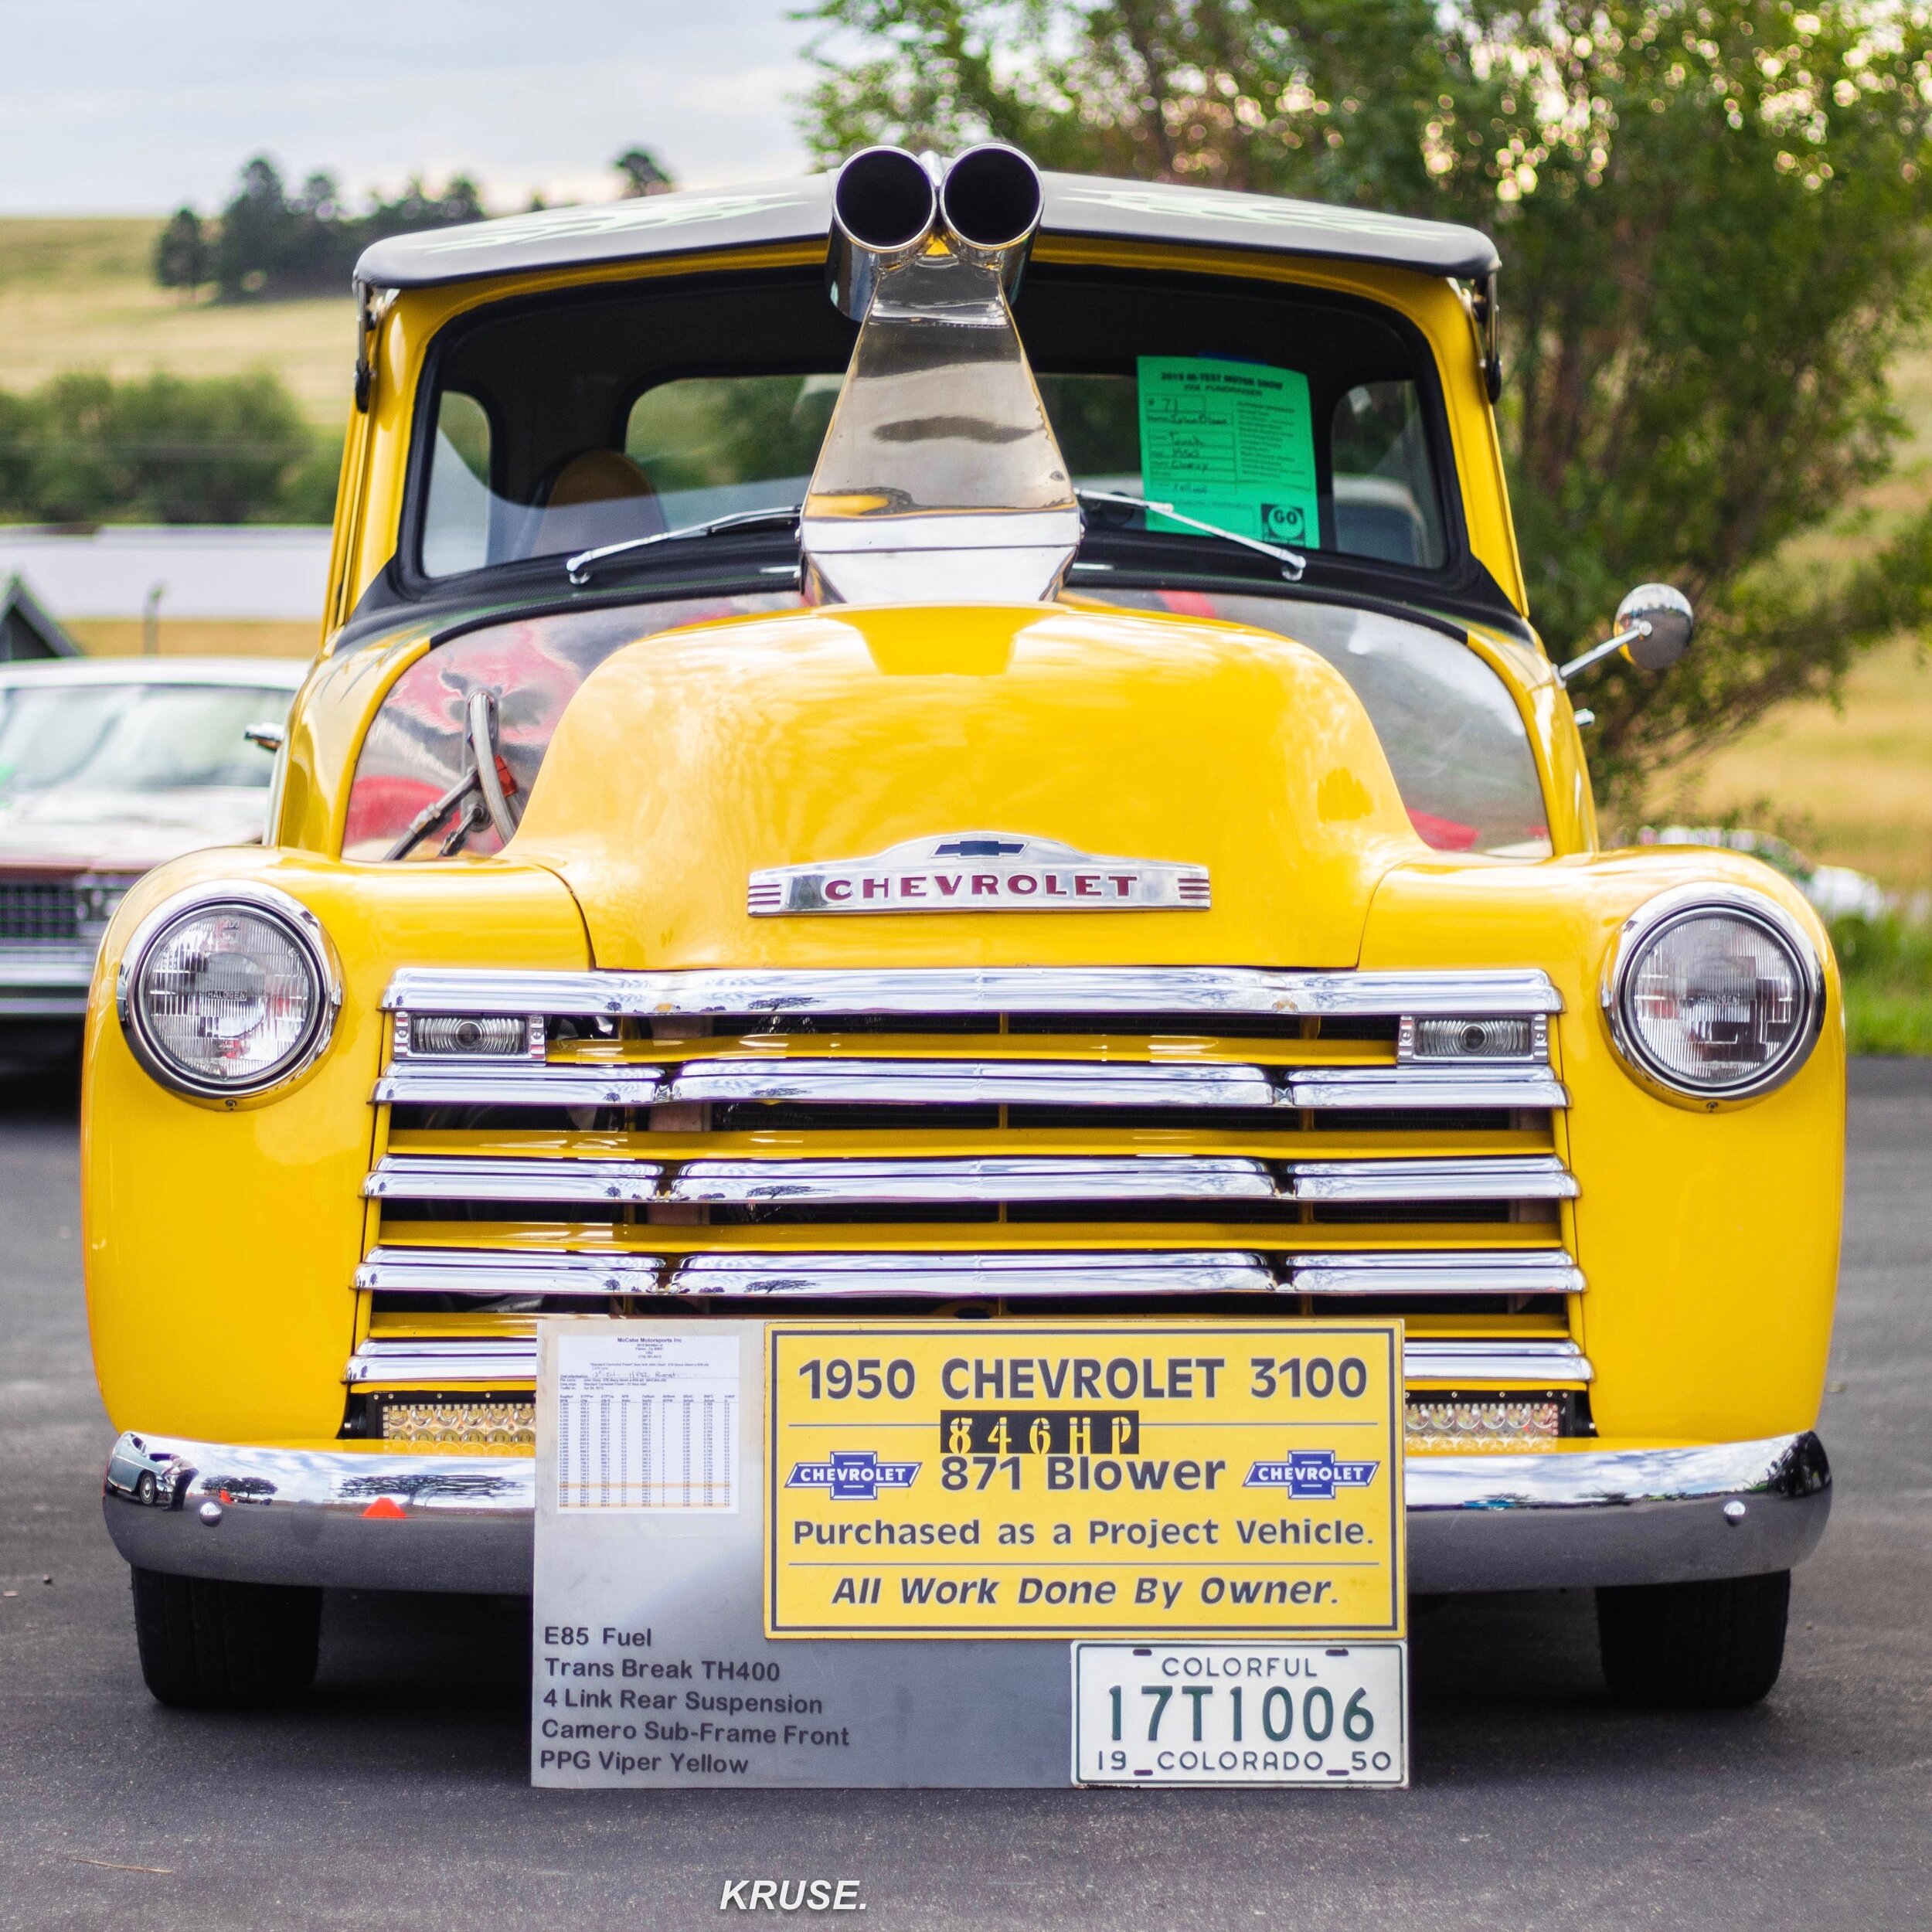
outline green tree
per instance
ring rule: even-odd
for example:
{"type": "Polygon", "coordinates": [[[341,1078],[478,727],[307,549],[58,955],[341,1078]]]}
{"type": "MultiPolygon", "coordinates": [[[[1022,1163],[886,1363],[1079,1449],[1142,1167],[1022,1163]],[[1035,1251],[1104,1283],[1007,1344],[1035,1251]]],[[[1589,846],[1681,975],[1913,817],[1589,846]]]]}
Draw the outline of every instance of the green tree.
{"type": "MultiPolygon", "coordinates": [[[[223,301],[318,292],[345,292],[356,259],[368,244],[386,236],[426,230],[481,219],[485,216],[478,188],[471,178],[457,173],[438,191],[413,176],[393,201],[373,196],[363,214],[352,213],[335,175],[313,171],[292,195],[272,158],[257,155],[243,168],[236,192],[223,208],[201,279],[214,279],[223,301]]],[[[172,221],[156,250],[156,278],[168,287],[175,257],[171,236],[185,241],[191,224],[206,238],[192,209],[183,209],[172,221]]]]}
{"type": "Polygon", "coordinates": [[[310,436],[293,399],[274,376],[260,370],[246,376],[192,380],[161,374],[118,386],[107,413],[104,441],[124,501],[145,515],[168,523],[232,523],[251,520],[277,501],[292,471],[309,454],[310,436]]]}
{"type": "Polygon", "coordinates": [[[260,371],[243,376],[189,380],[161,374],[120,384],[100,373],[78,372],[57,377],[25,396],[0,393],[0,511],[40,522],[90,522],[114,519],[188,523],[325,520],[333,496],[336,458],[304,421],[291,394],[272,373],[260,371]]]}
{"type": "Polygon", "coordinates": [[[1297,195],[1471,222],[1495,234],[1502,252],[1506,386],[1499,411],[1536,621],[1557,658],[1601,635],[1621,591],[1640,578],[1675,580],[1699,605],[1700,645],[1661,680],[1609,665],[1578,687],[1597,713],[1592,765],[1611,808],[1631,809],[1650,774],[1740,732],[1779,701],[1833,691],[1857,653],[1932,616],[1932,512],[1849,545],[1794,546],[1794,539],[1827,531],[1890,466],[1901,430],[1887,376],[1932,291],[1925,240],[1932,204],[1932,19],[1918,0],[1880,7],[1856,0],[1559,0],[1519,9],[1475,0],[1446,12],[1423,0],[820,0],[819,80],[808,104],[808,135],[826,158],[878,138],[947,148],[989,133],[1018,141],[1046,165],[1297,195]]]}
{"type": "Polygon", "coordinates": [[[178,209],[157,237],[155,258],[155,279],[159,286],[181,289],[190,298],[209,277],[210,257],[203,224],[192,208],[184,206],[178,209]]]}
{"type": "Polygon", "coordinates": [[[281,173],[270,158],[258,155],[244,165],[236,192],[223,209],[213,264],[222,298],[231,301],[261,291],[271,278],[287,270],[299,254],[297,239],[303,226],[301,213],[289,204],[281,173]]]}
{"type": "Polygon", "coordinates": [[[485,213],[476,182],[467,175],[454,175],[440,192],[430,189],[421,176],[412,176],[400,196],[393,201],[372,200],[369,213],[353,223],[359,243],[365,243],[386,235],[422,231],[483,219],[485,213]]]}
{"type": "Polygon", "coordinates": [[[29,398],[0,390],[0,517],[32,519],[38,503],[35,481],[39,459],[38,414],[29,398]]]}
{"type": "Polygon", "coordinates": [[[115,386],[105,375],[92,372],[75,372],[54,378],[26,399],[29,411],[26,438],[30,465],[26,479],[27,513],[33,520],[57,523],[93,522],[111,515],[125,504],[124,482],[113,450],[112,427],[115,386]]]}
{"type": "Polygon", "coordinates": [[[617,155],[611,167],[625,179],[622,198],[644,197],[668,192],[675,186],[675,181],[649,150],[634,145],[617,155]]]}

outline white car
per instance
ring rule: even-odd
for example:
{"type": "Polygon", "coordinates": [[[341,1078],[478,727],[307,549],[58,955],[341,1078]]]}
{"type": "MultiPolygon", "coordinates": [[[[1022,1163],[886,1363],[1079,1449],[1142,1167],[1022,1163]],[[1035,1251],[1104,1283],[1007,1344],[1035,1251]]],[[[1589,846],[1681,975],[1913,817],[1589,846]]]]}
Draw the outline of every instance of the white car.
{"type": "Polygon", "coordinates": [[[1849,868],[1834,865],[1815,866],[1787,842],[1771,835],[1734,828],[1672,825],[1655,829],[1645,828],[1639,835],[1641,844],[1711,845],[1749,853],[1776,867],[1793,881],[1820,915],[1829,921],[1851,914],[1876,920],[1886,911],[1888,903],[1883,889],[1875,879],[1849,868]]]}
{"type": "Polygon", "coordinates": [[[36,661],[0,666],[0,1066],[29,1064],[70,1051],[84,1015],[97,951],[111,913],[128,886],[152,866],[198,848],[260,841],[277,740],[307,665],[290,661],[209,658],[36,661]]]}

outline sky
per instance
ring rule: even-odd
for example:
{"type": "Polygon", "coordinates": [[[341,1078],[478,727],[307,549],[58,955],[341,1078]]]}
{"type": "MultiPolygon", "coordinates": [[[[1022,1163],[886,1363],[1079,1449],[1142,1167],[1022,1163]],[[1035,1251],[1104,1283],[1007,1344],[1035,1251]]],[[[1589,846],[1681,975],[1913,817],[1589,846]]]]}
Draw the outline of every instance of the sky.
{"type": "Polygon", "coordinates": [[[322,168],[350,190],[393,189],[419,171],[434,182],[460,168],[478,178],[492,209],[522,208],[539,190],[550,200],[607,199],[615,189],[609,162],[633,144],[649,148],[683,185],[705,185],[796,174],[808,165],[792,102],[811,79],[802,51],[813,30],[788,19],[798,0],[0,0],[0,213],[148,213],[192,203],[209,213],[225,199],[244,160],[267,151],[293,182],[322,168]]]}

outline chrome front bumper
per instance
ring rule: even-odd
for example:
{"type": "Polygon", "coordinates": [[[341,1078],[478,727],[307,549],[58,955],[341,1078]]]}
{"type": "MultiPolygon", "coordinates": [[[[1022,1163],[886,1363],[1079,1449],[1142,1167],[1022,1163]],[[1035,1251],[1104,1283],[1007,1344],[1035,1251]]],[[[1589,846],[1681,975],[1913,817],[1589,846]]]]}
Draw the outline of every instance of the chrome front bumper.
{"type": "MultiPolygon", "coordinates": [[[[128,1433],[115,1444],[104,1488],[104,1513],[114,1545],[130,1563],[164,1572],[233,1580],[354,1588],[529,1594],[533,1563],[534,1463],[532,1458],[235,1447],[128,1433]]],[[[1821,1442],[1806,1434],[1678,1450],[1414,1457],[1406,1469],[1410,1584],[1417,1594],[1674,1582],[1777,1572],[1804,1560],[1821,1536],[1830,1507],[1831,1472],[1821,1442]]]]}
{"type": "Polygon", "coordinates": [[[83,1020],[98,947],[92,942],[75,945],[0,943],[0,1019],[83,1020]]]}

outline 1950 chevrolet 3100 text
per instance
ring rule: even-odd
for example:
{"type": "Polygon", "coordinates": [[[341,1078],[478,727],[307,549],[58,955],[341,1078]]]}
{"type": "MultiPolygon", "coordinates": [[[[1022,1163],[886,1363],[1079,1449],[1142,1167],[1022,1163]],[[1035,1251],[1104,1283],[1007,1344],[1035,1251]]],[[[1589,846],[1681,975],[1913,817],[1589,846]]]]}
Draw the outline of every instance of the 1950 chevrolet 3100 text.
{"type": "MultiPolygon", "coordinates": [[[[1740,854],[1600,849],[1577,713],[1531,627],[1497,451],[1495,250],[1471,230],[1242,195],[1048,175],[995,146],[951,165],[870,149],[833,178],[543,213],[375,245],[359,268],[359,356],[321,653],[291,713],[265,847],[196,853],[131,891],[103,949],[86,1049],[87,1268],[98,1378],[117,1428],[104,1508],[133,1580],[148,1683],[170,1702],[262,1702],[308,1682],[323,1587],[529,1590],[536,1319],[555,1311],[720,1315],[1402,1317],[1410,1586],[1417,1594],[1594,1587],[1611,1689],[1681,1706],[1749,1702],[1777,1675],[1791,1572],[1822,1532],[1830,1475],[1815,1436],[1838,1257],[1844,1051],[1828,940],[1795,889],[1740,854]]],[[[1689,642],[1684,600],[1643,586],[1606,645],[1658,669],[1689,642]]]]}

